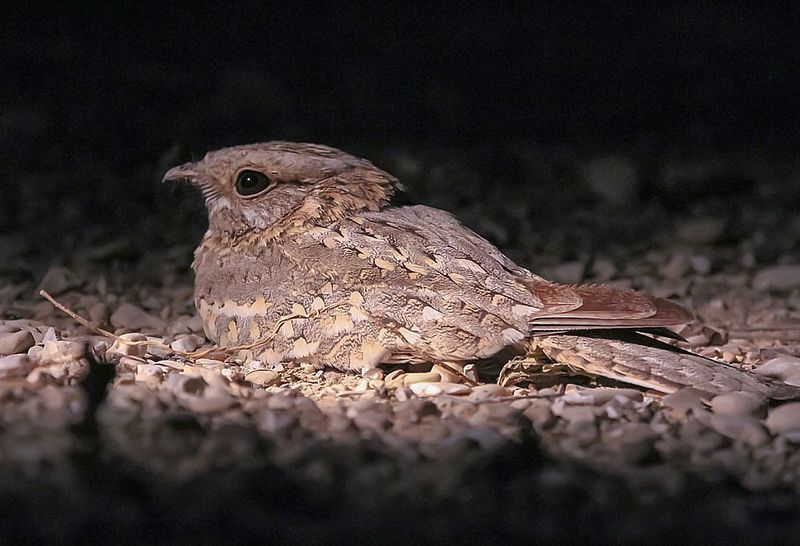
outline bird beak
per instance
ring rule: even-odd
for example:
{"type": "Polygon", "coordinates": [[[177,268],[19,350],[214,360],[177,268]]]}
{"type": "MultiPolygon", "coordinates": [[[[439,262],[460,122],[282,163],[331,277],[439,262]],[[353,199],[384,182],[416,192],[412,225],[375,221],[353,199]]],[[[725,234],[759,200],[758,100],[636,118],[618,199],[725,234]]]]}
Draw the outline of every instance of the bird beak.
{"type": "Polygon", "coordinates": [[[190,180],[191,181],[196,179],[199,173],[197,172],[195,163],[189,162],[169,169],[164,175],[162,179],[163,182],[172,181],[190,180]]]}

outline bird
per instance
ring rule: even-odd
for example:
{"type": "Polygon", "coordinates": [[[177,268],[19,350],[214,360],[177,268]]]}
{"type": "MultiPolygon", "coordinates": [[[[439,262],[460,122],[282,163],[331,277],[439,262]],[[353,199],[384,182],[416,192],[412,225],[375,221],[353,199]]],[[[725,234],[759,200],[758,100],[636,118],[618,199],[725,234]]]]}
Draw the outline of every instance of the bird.
{"type": "Polygon", "coordinates": [[[690,322],[693,315],[678,303],[627,289],[593,284],[566,285],[546,280],[512,261],[491,243],[463,225],[449,212],[423,205],[394,205],[391,198],[404,189],[398,179],[366,160],[326,145],[274,141],[223,148],[206,154],[203,159],[173,167],[164,174],[163,181],[188,181],[201,189],[208,213],[208,228],[194,255],[194,299],[206,336],[219,346],[241,350],[268,365],[291,362],[364,374],[375,368],[394,366],[438,370],[440,379],[475,381],[464,370],[519,357],[544,358],[589,375],[615,380],[666,394],[691,387],[706,401],[725,392],[746,391],[763,398],[795,398],[799,389],[664,343],[652,336],[678,337],[671,328],[690,322]]]}

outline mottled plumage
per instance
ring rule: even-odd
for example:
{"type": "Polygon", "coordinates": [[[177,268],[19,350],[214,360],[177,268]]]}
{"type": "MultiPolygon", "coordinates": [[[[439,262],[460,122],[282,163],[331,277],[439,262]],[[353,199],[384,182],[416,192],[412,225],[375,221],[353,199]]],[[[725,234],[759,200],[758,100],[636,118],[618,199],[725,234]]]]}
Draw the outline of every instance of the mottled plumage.
{"type": "Polygon", "coordinates": [[[209,212],[209,228],[195,255],[195,301],[209,338],[226,347],[248,346],[256,356],[270,363],[293,360],[346,370],[365,370],[384,363],[445,363],[454,367],[502,354],[524,354],[536,348],[553,358],[590,372],[669,392],[687,384],[711,396],[736,387],[771,396],[780,385],[693,354],[690,358],[669,348],[576,333],[619,329],[649,331],[690,321],[690,314],[678,304],[627,290],[595,285],[567,286],[550,282],[513,263],[496,248],[443,211],[424,206],[392,207],[389,199],[400,186],[396,179],[368,162],[327,146],[279,142],[230,147],[209,153],[203,160],[173,168],[165,176],[166,180],[189,179],[203,190],[209,212]],[[729,381],[695,381],[698,372],[716,366],[729,381]]]}

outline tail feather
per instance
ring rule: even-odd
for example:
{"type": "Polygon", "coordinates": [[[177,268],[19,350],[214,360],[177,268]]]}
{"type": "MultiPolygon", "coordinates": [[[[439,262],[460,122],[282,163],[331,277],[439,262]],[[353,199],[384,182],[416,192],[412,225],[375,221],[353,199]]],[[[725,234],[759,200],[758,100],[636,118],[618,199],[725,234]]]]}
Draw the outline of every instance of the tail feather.
{"type": "Polygon", "coordinates": [[[549,335],[533,338],[534,347],[540,349],[548,358],[592,374],[652,389],[667,394],[682,388],[691,388],[698,392],[704,401],[709,402],[714,396],[731,392],[748,392],[762,399],[800,399],[800,389],[771,378],[763,377],[721,362],[710,359],[633,332],[585,332],[578,335],[549,335]]]}
{"type": "Polygon", "coordinates": [[[563,329],[572,330],[606,328],[621,328],[640,329],[683,324],[691,321],[693,317],[684,307],[674,302],[630,290],[600,285],[590,285],[568,286],[546,283],[548,285],[537,288],[536,292],[543,302],[543,309],[531,317],[530,324],[532,330],[546,330],[563,329]],[[578,302],[565,309],[564,302],[578,302]]]}

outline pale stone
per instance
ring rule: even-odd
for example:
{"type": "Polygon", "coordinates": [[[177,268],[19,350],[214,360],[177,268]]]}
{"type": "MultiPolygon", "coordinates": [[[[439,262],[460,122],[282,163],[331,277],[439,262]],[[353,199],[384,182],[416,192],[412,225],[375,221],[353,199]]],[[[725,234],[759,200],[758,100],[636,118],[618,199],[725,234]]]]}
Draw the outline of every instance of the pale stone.
{"type": "Polygon", "coordinates": [[[186,398],[184,402],[189,409],[197,413],[203,414],[218,413],[231,407],[237,402],[232,396],[224,396],[215,394],[214,396],[198,396],[186,398]]]}
{"type": "Polygon", "coordinates": [[[86,353],[86,344],[82,342],[61,340],[63,341],[48,341],[44,343],[43,349],[40,355],[40,362],[49,364],[66,364],[80,359],[84,357],[86,353]]]}
{"type": "Polygon", "coordinates": [[[473,387],[470,396],[470,398],[478,399],[495,398],[511,396],[511,391],[505,387],[497,384],[484,384],[473,387]]]}
{"type": "Polygon", "coordinates": [[[800,431],[800,402],[795,402],[782,405],[775,408],[770,411],[765,423],[767,427],[773,434],[788,435],[796,436],[800,431]]]}
{"type": "Polygon", "coordinates": [[[34,367],[35,363],[27,354],[15,354],[10,356],[0,357],[0,378],[22,377],[28,374],[34,367]]]}
{"type": "Polygon", "coordinates": [[[170,344],[171,349],[177,352],[191,353],[191,352],[195,351],[202,341],[198,336],[190,335],[177,339],[170,344]]]}
{"type": "Polygon", "coordinates": [[[46,290],[51,296],[56,296],[72,289],[80,287],[84,282],[74,273],[65,267],[57,266],[53,266],[46,272],[39,285],[39,290],[46,290]]]}
{"type": "Polygon", "coordinates": [[[691,268],[690,258],[685,254],[675,254],[670,259],[663,267],[661,270],[663,276],[668,279],[678,279],[683,277],[688,274],[691,268]]]}
{"type": "Polygon", "coordinates": [[[166,323],[160,318],[146,312],[138,306],[128,303],[122,303],[113,313],[110,318],[111,325],[117,328],[124,328],[133,330],[146,328],[160,331],[166,328],[166,323]]]}
{"type": "Polygon", "coordinates": [[[191,376],[180,373],[171,373],[166,376],[165,384],[166,388],[178,395],[196,395],[203,392],[206,384],[201,377],[191,376]]]}
{"type": "Polygon", "coordinates": [[[664,406],[671,410],[671,414],[673,418],[682,418],[687,415],[690,411],[695,411],[700,410],[704,407],[700,396],[695,392],[689,389],[681,389],[662,398],[662,402],[664,406]]]}
{"type": "Polygon", "coordinates": [[[710,421],[711,428],[720,434],[736,441],[740,441],[747,445],[755,447],[761,446],[765,444],[769,441],[769,436],[763,425],[754,417],[742,415],[734,415],[716,414],[711,416],[710,421]]]}
{"type": "Polygon", "coordinates": [[[268,386],[275,385],[280,383],[280,375],[274,371],[266,370],[255,370],[245,375],[245,380],[251,383],[262,386],[268,386]]]}
{"type": "Polygon", "coordinates": [[[780,290],[787,290],[796,287],[800,287],[800,264],[796,265],[779,265],[766,268],[759,271],[755,276],[753,280],[753,287],[758,290],[767,290],[771,289],[780,290]]]}
{"type": "Polygon", "coordinates": [[[4,355],[24,353],[35,344],[34,336],[28,331],[23,330],[18,332],[0,334],[0,355],[4,355]]]}
{"type": "MultiPolygon", "coordinates": [[[[435,372],[428,372],[426,373],[412,373],[402,374],[398,379],[403,386],[409,386],[413,384],[422,382],[429,383],[440,382],[442,378],[440,374],[435,372]]],[[[387,382],[389,381],[389,377],[387,377],[387,382]]]]}
{"type": "Polygon", "coordinates": [[[730,392],[714,397],[711,401],[711,408],[715,414],[735,416],[746,416],[755,415],[760,416],[764,411],[764,404],[761,398],[749,393],[743,392],[730,392]]]}
{"type": "Polygon", "coordinates": [[[105,303],[101,302],[97,302],[89,307],[88,311],[89,319],[93,322],[98,323],[106,321],[108,318],[108,308],[105,303]]]}
{"type": "Polygon", "coordinates": [[[783,380],[800,373],[800,358],[788,355],[781,355],[767,361],[753,370],[757,374],[779,379],[783,380]]]}
{"type": "Polygon", "coordinates": [[[143,357],[147,351],[147,344],[142,342],[148,341],[147,337],[142,334],[136,333],[128,333],[118,336],[122,340],[138,343],[127,343],[116,339],[107,352],[107,358],[111,359],[115,356],[126,356],[143,357]]]}
{"type": "Polygon", "coordinates": [[[418,396],[434,396],[442,394],[457,395],[466,395],[471,392],[471,388],[467,385],[445,382],[416,382],[408,385],[412,392],[418,396]]]}
{"type": "Polygon", "coordinates": [[[706,275],[711,272],[712,265],[710,260],[708,257],[701,255],[696,255],[691,258],[690,262],[692,270],[699,275],[706,275]]]}

